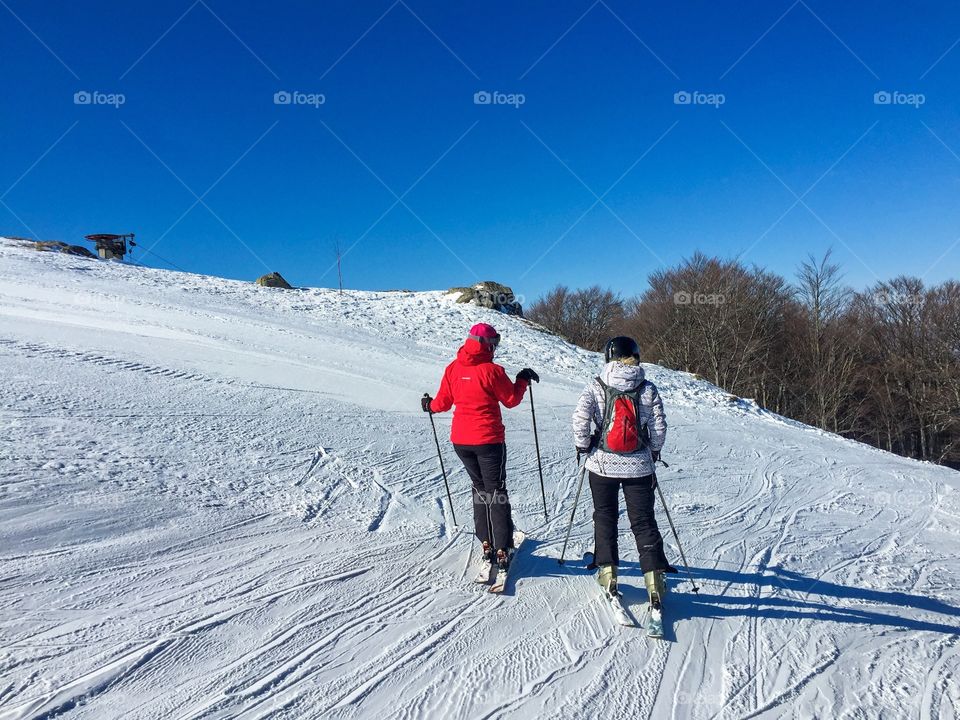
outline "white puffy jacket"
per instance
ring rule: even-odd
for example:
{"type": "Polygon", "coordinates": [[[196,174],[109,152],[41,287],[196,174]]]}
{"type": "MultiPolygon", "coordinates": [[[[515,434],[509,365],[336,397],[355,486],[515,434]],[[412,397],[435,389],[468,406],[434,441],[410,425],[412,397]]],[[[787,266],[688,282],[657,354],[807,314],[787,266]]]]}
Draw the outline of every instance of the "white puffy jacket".
{"type": "MultiPolygon", "coordinates": [[[[626,455],[610,453],[598,448],[592,451],[586,463],[587,470],[599,475],[617,478],[629,478],[650,476],[655,470],[650,450],[660,450],[664,445],[667,426],[662,400],[656,387],[652,382],[647,382],[640,396],[639,420],[642,427],[646,427],[649,437],[649,445],[638,452],[626,455]]],[[[594,426],[599,429],[602,425],[605,406],[605,391],[595,378],[583,390],[573,415],[573,432],[576,446],[581,448],[590,446],[594,426]]],[[[616,360],[606,364],[600,374],[600,378],[609,386],[625,392],[641,386],[645,379],[643,367],[626,365],[616,360]]]]}

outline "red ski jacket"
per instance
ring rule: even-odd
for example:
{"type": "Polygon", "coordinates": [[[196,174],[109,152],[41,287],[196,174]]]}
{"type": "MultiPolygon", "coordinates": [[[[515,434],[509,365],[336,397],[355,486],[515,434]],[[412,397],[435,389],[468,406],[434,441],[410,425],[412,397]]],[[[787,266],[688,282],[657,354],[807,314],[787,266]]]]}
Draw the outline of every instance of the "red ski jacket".
{"type": "Polygon", "coordinates": [[[457,358],[447,366],[437,394],[429,406],[434,413],[444,412],[455,406],[450,438],[454,444],[473,445],[501,443],[506,439],[499,404],[509,408],[515,407],[522,401],[528,382],[524,380],[511,381],[502,366],[492,362],[493,350],[474,339],[467,339],[457,354],[457,358]]]}

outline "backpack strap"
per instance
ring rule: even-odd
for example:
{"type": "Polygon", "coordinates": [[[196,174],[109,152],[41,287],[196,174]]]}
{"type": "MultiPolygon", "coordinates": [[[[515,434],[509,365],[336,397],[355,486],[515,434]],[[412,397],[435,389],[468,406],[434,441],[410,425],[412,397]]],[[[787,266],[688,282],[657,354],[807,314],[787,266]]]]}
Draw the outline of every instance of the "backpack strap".
{"type": "MultiPolygon", "coordinates": [[[[649,380],[644,379],[642,383],[632,390],[628,391],[617,391],[618,393],[625,394],[631,394],[636,393],[638,398],[643,392],[647,385],[651,384],[649,380]]],[[[600,376],[596,376],[595,381],[605,390],[611,389],[601,378],[600,376]]]]}
{"type": "MultiPolygon", "coordinates": [[[[637,403],[638,417],[643,393],[647,386],[651,384],[649,380],[645,379],[635,390],[637,403]]],[[[644,447],[649,447],[650,442],[648,425],[646,423],[641,426],[641,436],[644,442],[644,447]]]]}
{"type": "Polygon", "coordinates": [[[603,443],[604,420],[606,416],[606,406],[610,388],[598,375],[594,378],[596,382],[600,386],[604,396],[604,410],[600,422],[591,437],[590,450],[598,447],[602,447],[603,443]]]}

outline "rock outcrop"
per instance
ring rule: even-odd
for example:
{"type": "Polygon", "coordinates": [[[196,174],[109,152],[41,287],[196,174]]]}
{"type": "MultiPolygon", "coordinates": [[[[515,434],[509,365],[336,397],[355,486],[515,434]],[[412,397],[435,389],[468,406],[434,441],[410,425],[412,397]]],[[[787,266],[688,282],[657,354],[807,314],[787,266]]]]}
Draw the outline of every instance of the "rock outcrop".
{"type": "Polygon", "coordinates": [[[472,303],[482,307],[493,309],[503,313],[523,317],[522,306],[510,287],[491,281],[484,281],[470,287],[455,287],[448,290],[447,295],[456,295],[455,302],[460,303],[472,303]]]}
{"type": "Polygon", "coordinates": [[[287,289],[295,289],[277,272],[273,272],[262,276],[256,280],[256,284],[261,286],[274,288],[287,289]]]}
{"type": "Polygon", "coordinates": [[[89,249],[82,246],[72,245],[58,241],[37,241],[30,244],[31,248],[41,251],[54,252],[89,258],[97,258],[89,249]]]}

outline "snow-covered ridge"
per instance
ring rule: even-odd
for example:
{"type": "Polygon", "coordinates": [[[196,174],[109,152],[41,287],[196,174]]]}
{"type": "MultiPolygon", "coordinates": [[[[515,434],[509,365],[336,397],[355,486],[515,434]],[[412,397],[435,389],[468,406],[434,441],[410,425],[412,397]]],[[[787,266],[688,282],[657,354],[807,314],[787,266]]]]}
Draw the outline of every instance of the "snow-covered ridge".
{"type": "MultiPolygon", "coordinates": [[[[667,641],[654,643],[613,625],[578,558],[592,545],[589,489],[583,491],[564,568],[556,564],[577,486],[569,418],[580,389],[600,368],[599,358],[513,318],[446,300],[441,292],[276,291],[241,282],[44,253],[0,242],[0,718],[188,718],[665,717],[680,718],[955,717],[960,701],[960,496],[953,471],[897,457],[774,416],[687,375],[646,366],[664,396],[670,426],[660,479],[701,591],[681,577],[666,600],[667,641]],[[544,521],[528,402],[507,413],[508,483],[517,525],[528,534],[505,596],[495,599],[471,586],[470,489],[445,436],[450,416],[436,418],[460,531],[448,506],[428,420],[418,409],[471,324],[491,320],[505,337],[498,358],[512,373],[529,364],[544,380],[534,387],[549,519],[544,521]]],[[[624,518],[622,582],[627,607],[642,610],[642,581],[624,518]]],[[[679,561],[676,545],[661,514],[670,558],[679,561]]]]}
{"type": "MultiPolygon", "coordinates": [[[[374,347],[391,346],[398,355],[411,342],[426,353],[448,358],[464,337],[466,329],[476,322],[488,322],[502,329],[503,341],[498,353],[498,361],[515,369],[532,363],[550,375],[579,383],[596,373],[599,356],[572,345],[526,320],[472,305],[457,304],[445,291],[368,291],[303,288],[284,291],[235,280],[26,250],[17,242],[0,238],[0,257],[9,261],[0,277],[14,284],[18,277],[29,277],[27,294],[36,314],[42,311],[36,306],[51,302],[60,317],[69,312],[107,314],[134,327],[143,324],[149,311],[155,323],[157,314],[180,314],[186,308],[215,314],[220,317],[260,315],[271,323],[302,323],[319,335],[333,327],[336,335],[348,330],[369,335],[374,347]],[[49,283],[44,280],[49,272],[57,274],[49,283]]],[[[706,381],[646,363],[648,375],[674,403],[706,403],[769,416],[750,401],[741,401],[706,381]]]]}

